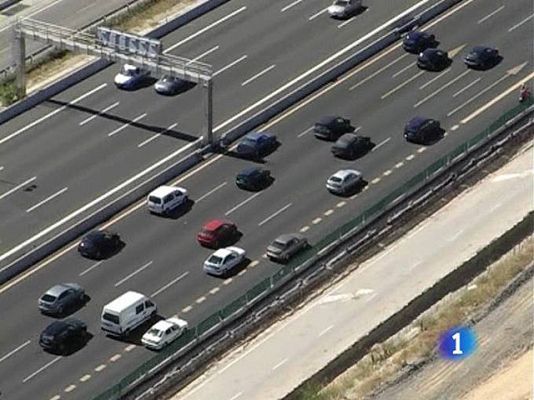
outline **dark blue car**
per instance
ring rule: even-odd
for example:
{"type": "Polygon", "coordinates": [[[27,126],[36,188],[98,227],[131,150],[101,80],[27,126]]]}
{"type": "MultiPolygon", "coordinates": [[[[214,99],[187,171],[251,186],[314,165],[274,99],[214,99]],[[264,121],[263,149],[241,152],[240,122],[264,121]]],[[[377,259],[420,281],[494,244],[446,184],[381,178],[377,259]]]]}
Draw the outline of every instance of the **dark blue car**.
{"type": "Polygon", "coordinates": [[[405,139],[409,142],[417,144],[422,144],[424,145],[431,144],[437,141],[442,137],[443,131],[440,125],[439,121],[429,118],[417,116],[413,118],[405,125],[404,134],[405,139]]]}
{"type": "Polygon", "coordinates": [[[490,47],[484,46],[476,46],[464,57],[464,62],[468,67],[476,69],[486,69],[496,65],[500,62],[500,56],[498,50],[490,47]]]}
{"type": "Polygon", "coordinates": [[[270,184],[272,179],[269,171],[258,167],[247,167],[239,173],[236,177],[236,185],[240,188],[247,190],[256,191],[264,188],[270,184]]]}
{"type": "Polygon", "coordinates": [[[237,153],[245,157],[256,158],[260,158],[270,153],[276,148],[277,144],[277,140],[276,136],[268,133],[260,132],[253,132],[246,135],[238,145],[237,148],[237,153]]]}
{"type": "Polygon", "coordinates": [[[432,48],[438,46],[434,35],[426,32],[416,31],[411,31],[404,37],[403,42],[403,48],[408,52],[416,54],[420,53],[428,48],[432,48]]]}

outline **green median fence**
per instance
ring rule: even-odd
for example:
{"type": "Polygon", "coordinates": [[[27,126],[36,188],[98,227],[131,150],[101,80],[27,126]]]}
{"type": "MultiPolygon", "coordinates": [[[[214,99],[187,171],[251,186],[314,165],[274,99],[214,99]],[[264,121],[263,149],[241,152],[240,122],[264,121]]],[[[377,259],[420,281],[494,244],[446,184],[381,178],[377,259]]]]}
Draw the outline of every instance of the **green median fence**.
{"type": "Polygon", "coordinates": [[[533,105],[534,101],[530,98],[527,102],[520,104],[502,115],[482,132],[473,138],[468,140],[398,187],[374,205],[370,207],[354,218],[327,235],[310,248],[293,259],[286,265],[278,269],[274,274],[257,284],[225,307],[209,316],[170,345],[126,376],[114,386],[97,396],[92,400],[113,400],[118,399],[122,396],[153,369],[171,358],[176,357],[193,343],[226,321],[230,320],[245,308],[249,307],[264,295],[279,286],[291,276],[295,274],[297,269],[313,257],[321,250],[331,245],[349,232],[362,228],[371,221],[393,206],[401,196],[405,197],[422,186],[440,170],[450,165],[460,157],[465,155],[475,146],[481,144],[509,121],[533,105]]]}

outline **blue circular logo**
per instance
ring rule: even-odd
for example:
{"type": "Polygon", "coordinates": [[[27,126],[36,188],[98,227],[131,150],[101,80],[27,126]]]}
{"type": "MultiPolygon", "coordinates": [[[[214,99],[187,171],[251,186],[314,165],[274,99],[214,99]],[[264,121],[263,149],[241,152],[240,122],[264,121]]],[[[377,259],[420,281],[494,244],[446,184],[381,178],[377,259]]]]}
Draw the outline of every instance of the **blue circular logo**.
{"type": "Polygon", "coordinates": [[[439,350],[442,357],[452,360],[461,360],[471,355],[475,350],[477,345],[476,336],[473,329],[463,326],[459,326],[448,330],[441,335],[439,341],[439,350]]]}

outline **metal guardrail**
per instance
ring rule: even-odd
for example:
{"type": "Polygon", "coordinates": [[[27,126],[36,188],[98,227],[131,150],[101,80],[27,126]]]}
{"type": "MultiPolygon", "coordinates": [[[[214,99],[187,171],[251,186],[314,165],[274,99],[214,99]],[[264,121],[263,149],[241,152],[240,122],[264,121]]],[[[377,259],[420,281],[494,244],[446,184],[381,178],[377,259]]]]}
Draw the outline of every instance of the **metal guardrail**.
{"type": "MultiPolygon", "coordinates": [[[[399,198],[408,196],[418,190],[444,170],[485,143],[507,126],[515,117],[534,111],[534,99],[528,101],[515,107],[502,115],[487,128],[473,138],[468,140],[447,154],[391,192],[375,204],[347,223],[333,231],[272,275],[261,281],[223,308],[213,313],[183,335],[161,352],[137,368],[113,386],[92,400],[112,400],[119,399],[131,390],[135,385],[154,372],[157,367],[161,368],[178,358],[211,334],[216,329],[234,320],[266,296],[284,284],[291,278],[314,265],[320,251],[328,246],[334,248],[346,239],[348,232],[352,236],[361,231],[371,222],[399,203],[399,198]]],[[[314,279],[311,275],[308,279],[314,279]]]]}

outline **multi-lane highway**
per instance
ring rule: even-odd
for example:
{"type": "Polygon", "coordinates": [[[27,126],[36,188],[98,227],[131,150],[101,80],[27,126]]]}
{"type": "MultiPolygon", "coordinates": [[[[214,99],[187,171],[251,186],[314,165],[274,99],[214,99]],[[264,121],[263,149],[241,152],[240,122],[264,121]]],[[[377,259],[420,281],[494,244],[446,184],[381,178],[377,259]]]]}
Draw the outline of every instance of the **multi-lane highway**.
{"type": "MultiPolygon", "coordinates": [[[[6,262],[6,255],[24,251],[62,229],[68,224],[95,210],[102,202],[114,198],[108,193],[125,181],[146,170],[158,161],[175,153],[168,163],[178,160],[177,151],[198,137],[202,124],[203,89],[195,88],[176,97],[162,98],[150,87],[134,92],[121,92],[111,83],[118,67],[110,67],[22,115],[2,125],[0,135],[0,214],[4,217],[0,231],[0,265],[6,262]],[[76,211],[99,197],[104,199],[80,213],[76,211]],[[65,223],[48,230],[56,222],[64,219],[65,223]]],[[[292,8],[286,1],[260,2],[241,0],[227,3],[163,39],[165,52],[212,64],[214,72],[214,119],[216,132],[221,133],[247,116],[246,110],[256,111],[273,98],[273,90],[303,81],[335,55],[340,56],[370,40],[369,33],[386,31],[397,20],[410,11],[429,6],[437,0],[401,0],[392,5],[388,0],[377,0],[362,14],[352,20],[341,22],[330,19],[324,11],[330,0],[316,0],[293,4],[292,8]]]]}
{"type": "MultiPolygon", "coordinates": [[[[337,225],[346,222],[460,143],[475,136],[501,113],[517,104],[517,86],[527,77],[532,78],[530,49],[532,8],[529,1],[466,0],[451,12],[431,23],[428,29],[437,35],[441,48],[448,50],[453,59],[451,68],[439,73],[420,72],[414,64],[415,56],[406,54],[397,44],[351,72],[263,128],[277,134],[282,144],[264,163],[276,179],[272,186],[256,195],[236,189],[234,182],[235,172],[252,163],[227,155],[213,156],[200,166],[177,180],[178,184],[187,188],[194,203],[190,211],[177,219],[166,219],[149,215],[141,202],[110,223],[127,244],[120,253],[108,260],[97,263],[82,259],[71,246],[0,289],[0,303],[4,311],[0,331],[0,390],[10,399],[44,398],[89,398],[151,356],[150,352],[134,344],[113,340],[100,333],[99,317],[102,306],[126,290],[135,289],[153,297],[163,317],[177,314],[195,324],[278,268],[263,257],[266,245],[281,232],[301,231],[314,243],[337,225]],[[67,358],[44,353],[37,344],[38,335],[51,319],[38,315],[36,300],[47,288],[57,283],[74,281],[84,286],[92,300],[75,315],[87,322],[93,337],[85,347],[67,358]],[[203,222],[214,217],[226,217],[236,222],[244,235],[237,244],[247,250],[251,263],[238,275],[226,280],[205,276],[201,267],[203,261],[211,252],[195,243],[195,235],[203,222]],[[349,117],[360,134],[370,136],[376,145],[373,151],[356,161],[342,161],[332,157],[329,143],[315,139],[309,129],[318,116],[334,113],[349,117]],[[430,148],[407,144],[402,136],[403,124],[414,115],[423,115],[439,119],[448,134],[430,148]],[[324,186],[326,177],[346,165],[359,169],[369,183],[366,190],[350,198],[339,198],[328,193],[324,186]],[[504,60],[491,70],[480,72],[467,70],[461,59],[471,45],[494,45],[500,49],[504,60]]],[[[77,135],[76,122],[84,116],[67,114],[63,122],[71,123],[77,135]]],[[[234,78],[246,79],[253,73],[247,69],[234,78]]],[[[134,140],[129,147],[138,147],[134,140]]]]}

